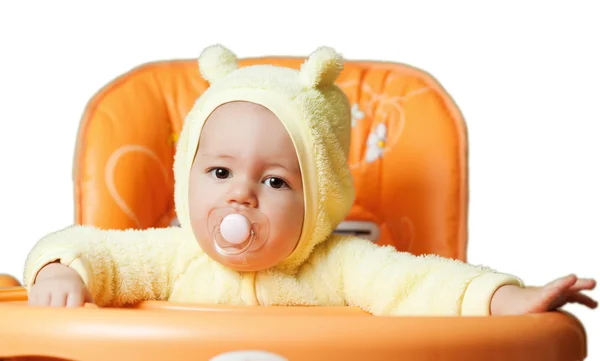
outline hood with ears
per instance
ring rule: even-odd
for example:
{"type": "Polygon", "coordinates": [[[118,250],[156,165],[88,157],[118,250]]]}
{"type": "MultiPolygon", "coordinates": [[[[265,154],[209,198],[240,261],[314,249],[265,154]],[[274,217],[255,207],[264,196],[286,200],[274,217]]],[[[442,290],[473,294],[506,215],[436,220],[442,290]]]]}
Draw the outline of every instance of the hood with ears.
{"type": "Polygon", "coordinates": [[[299,70],[271,65],[257,65],[238,68],[237,58],[231,51],[220,45],[213,45],[204,50],[198,60],[200,72],[211,85],[198,99],[186,118],[180,135],[175,157],[174,169],[175,179],[175,200],[177,215],[182,227],[192,233],[189,215],[188,192],[189,175],[198,145],[203,125],[210,114],[220,105],[234,101],[245,101],[260,104],[273,112],[285,126],[294,144],[301,168],[304,193],[305,214],[301,236],[295,249],[277,268],[285,272],[294,272],[308,257],[316,245],[326,240],[338,224],[346,217],[354,201],[354,189],[352,177],[347,162],[350,144],[351,111],[347,96],[334,84],[343,68],[343,58],[331,48],[321,47],[311,54],[299,70]]]}

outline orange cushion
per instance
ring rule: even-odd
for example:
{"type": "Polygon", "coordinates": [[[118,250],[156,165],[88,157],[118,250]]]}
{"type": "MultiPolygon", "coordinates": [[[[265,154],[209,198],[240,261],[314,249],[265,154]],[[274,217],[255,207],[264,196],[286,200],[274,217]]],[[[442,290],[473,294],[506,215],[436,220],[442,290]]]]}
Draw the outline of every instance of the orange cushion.
{"type": "MultiPolygon", "coordinates": [[[[414,254],[433,253],[466,261],[467,185],[467,146],[464,120],[453,101],[435,79],[423,71],[404,65],[391,63],[347,61],[337,83],[345,91],[354,107],[352,145],[349,162],[356,182],[357,198],[348,220],[371,222],[378,227],[377,244],[389,244],[414,254]]],[[[208,85],[200,76],[195,59],[150,63],[134,69],[111,82],[92,98],[83,116],[78,135],[74,168],[76,223],[116,229],[166,227],[175,216],[173,196],[174,186],[172,166],[176,140],[184,119],[196,99],[208,85]]],[[[298,68],[305,59],[265,57],[240,60],[240,66],[267,63],[298,68]]]]}

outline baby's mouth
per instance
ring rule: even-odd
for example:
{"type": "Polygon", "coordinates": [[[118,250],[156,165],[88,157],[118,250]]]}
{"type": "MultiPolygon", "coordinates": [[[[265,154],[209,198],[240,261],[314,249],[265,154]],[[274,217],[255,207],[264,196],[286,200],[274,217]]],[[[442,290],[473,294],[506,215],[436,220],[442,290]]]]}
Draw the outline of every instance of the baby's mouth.
{"type": "Polygon", "coordinates": [[[264,245],[268,236],[268,220],[261,212],[255,209],[248,208],[242,209],[234,209],[230,207],[214,208],[210,213],[208,219],[208,225],[215,249],[221,254],[225,256],[234,256],[257,251],[264,245]]]}

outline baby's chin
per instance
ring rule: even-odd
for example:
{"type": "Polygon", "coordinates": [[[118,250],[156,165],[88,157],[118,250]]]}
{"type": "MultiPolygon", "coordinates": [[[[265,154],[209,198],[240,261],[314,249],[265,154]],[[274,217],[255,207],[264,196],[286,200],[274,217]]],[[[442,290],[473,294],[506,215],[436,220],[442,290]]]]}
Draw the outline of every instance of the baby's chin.
{"type": "Polygon", "coordinates": [[[276,254],[265,252],[265,245],[258,249],[240,254],[223,254],[218,251],[214,244],[207,242],[203,244],[199,242],[200,246],[203,250],[211,259],[220,264],[231,269],[241,272],[256,272],[266,270],[274,267],[283,260],[276,254]]]}
{"type": "Polygon", "coordinates": [[[259,250],[258,253],[254,254],[228,255],[223,255],[219,253],[214,249],[211,249],[209,256],[217,262],[227,267],[240,272],[257,272],[266,270],[275,267],[281,260],[266,257],[264,253],[262,255],[259,250]]]}

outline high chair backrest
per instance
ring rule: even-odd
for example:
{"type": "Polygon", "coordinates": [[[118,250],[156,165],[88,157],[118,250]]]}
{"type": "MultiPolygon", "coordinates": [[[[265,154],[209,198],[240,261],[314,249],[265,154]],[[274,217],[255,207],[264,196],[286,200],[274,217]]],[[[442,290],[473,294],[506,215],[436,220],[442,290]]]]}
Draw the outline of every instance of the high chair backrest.
{"type": "MultiPolygon", "coordinates": [[[[351,152],[349,162],[356,184],[356,202],[346,221],[338,227],[338,232],[356,233],[382,245],[391,245],[414,254],[432,253],[466,261],[467,227],[467,140],[464,119],[452,99],[433,77],[418,69],[400,64],[370,61],[348,61],[337,83],[345,91],[353,107],[351,152]]],[[[74,167],[75,223],[115,229],[165,227],[175,218],[173,164],[176,141],[186,115],[196,99],[209,85],[200,76],[196,59],[151,63],[135,68],[111,82],[91,99],[82,118],[77,140],[74,167]]],[[[262,63],[298,68],[305,58],[285,57],[264,57],[240,60],[240,66],[262,63]]]]}

